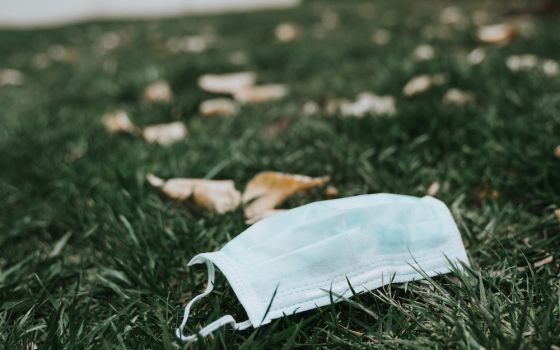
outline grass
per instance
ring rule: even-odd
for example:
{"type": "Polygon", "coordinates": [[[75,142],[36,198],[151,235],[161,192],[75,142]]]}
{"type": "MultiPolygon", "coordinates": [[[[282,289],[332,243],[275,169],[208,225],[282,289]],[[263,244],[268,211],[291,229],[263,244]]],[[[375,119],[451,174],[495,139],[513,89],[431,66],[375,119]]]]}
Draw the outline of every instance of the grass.
{"type": "MultiPolygon", "coordinates": [[[[330,306],[284,318],[257,329],[238,332],[228,329],[217,331],[211,341],[195,343],[191,348],[470,348],[505,349],[528,348],[556,349],[560,348],[560,284],[559,273],[560,229],[553,210],[560,204],[560,160],[553,156],[560,131],[560,80],[537,71],[511,72],[504,63],[508,55],[528,53],[559,59],[560,23],[558,15],[532,18],[532,32],[503,47],[487,47],[489,57],[479,66],[467,66],[464,56],[477,45],[474,25],[451,30],[448,38],[426,37],[426,27],[438,25],[439,12],[449,4],[441,1],[329,2],[308,1],[294,10],[140,22],[91,23],[41,31],[0,31],[0,66],[21,70],[27,78],[22,87],[0,87],[0,344],[4,349],[61,348],[181,348],[173,333],[180,320],[183,304],[202,289],[206,280],[204,268],[187,268],[188,259],[200,252],[216,250],[246,228],[240,211],[216,216],[191,205],[174,203],[157,193],[143,178],[149,171],[164,177],[188,176],[235,180],[239,190],[257,171],[272,170],[316,176],[330,175],[341,196],[385,192],[422,196],[433,180],[442,183],[438,196],[452,208],[472,262],[472,269],[443,277],[379,289],[330,306]],[[227,119],[204,119],[196,113],[199,103],[210,96],[196,88],[196,77],[208,72],[228,72],[241,70],[256,70],[265,82],[285,82],[292,90],[288,98],[275,103],[244,107],[238,117],[227,119]],[[106,134],[100,124],[102,113],[124,107],[139,125],[182,120],[189,128],[189,138],[167,148],[146,144],[140,139],[106,134]],[[362,90],[396,96],[398,113],[393,117],[352,119],[336,115],[302,116],[301,107],[309,99],[322,103],[331,98],[352,98],[362,90]],[[202,33],[213,32],[219,41],[205,53],[170,55],[161,44],[170,36],[202,33]],[[402,87],[413,75],[445,72],[448,82],[412,99],[402,96],[402,87]],[[170,105],[148,105],[139,97],[144,86],[160,77],[169,81],[176,96],[170,105]],[[34,67],[33,58],[57,44],[75,50],[75,62],[54,62],[46,70],[34,67]],[[290,44],[273,41],[274,26],[287,20],[302,25],[304,36],[290,44]],[[476,103],[460,107],[441,104],[441,97],[451,86],[475,93],[476,103]],[[114,31],[124,38],[120,46],[104,55],[96,48],[100,36],[114,31]],[[436,50],[435,60],[416,63],[410,55],[418,43],[430,43],[436,50]],[[317,38],[322,13],[327,10],[339,13],[339,26],[317,38]],[[370,35],[377,27],[391,30],[393,39],[385,48],[371,44],[370,35]],[[290,126],[273,136],[263,136],[263,130],[289,117],[290,126]],[[238,50],[246,54],[247,62],[234,66],[227,57],[238,50]],[[536,267],[532,264],[552,255],[553,262],[536,267]]],[[[224,278],[219,273],[216,291],[196,306],[189,325],[190,332],[228,312],[241,321],[246,316],[224,278]]],[[[508,2],[472,2],[461,5],[467,15],[483,8],[498,22],[508,2]]],[[[286,208],[325,198],[319,189],[289,199],[286,208]]]]}

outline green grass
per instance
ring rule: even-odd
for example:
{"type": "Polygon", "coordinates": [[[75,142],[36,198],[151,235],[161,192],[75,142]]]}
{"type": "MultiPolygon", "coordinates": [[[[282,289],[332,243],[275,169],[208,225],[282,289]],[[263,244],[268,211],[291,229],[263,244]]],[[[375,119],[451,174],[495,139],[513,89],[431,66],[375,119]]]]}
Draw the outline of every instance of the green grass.
{"type": "MultiPolygon", "coordinates": [[[[160,195],[143,180],[148,171],[163,177],[206,177],[235,180],[238,190],[258,171],[273,170],[317,176],[329,174],[343,197],[383,191],[421,196],[434,180],[443,186],[437,196],[451,207],[472,262],[472,270],[429,280],[385,287],[353,298],[354,303],[343,302],[278,320],[257,329],[237,332],[227,329],[215,332],[213,340],[196,344],[192,348],[471,348],[504,349],[527,348],[557,349],[560,345],[560,282],[559,275],[560,228],[553,211],[560,203],[560,161],[552,153],[560,141],[560,80],[535,71],[513,73],[503,63],[510,54],[532,53],[542,57],[560,59],[560,23],[558,15],[533,19],[533,33],[502,47],[488,47],[488,57],[479,67],[465,65],[465,54],[477,46],[473,25],[452,31],[449,39],[424,37],[422,28],[438,24],[439,11],[449,4],[440,1],[326,2],[310,1],[294,10],[141,22],[92,23],[42,31],[0,31],[0,67],[19,69],[27,76],[24,86],[0,88],[0,344],[4,349],[57,348],[181,348],[173,336],[185,302],[205,287],[205,269],[185,266],[196,253],[218,249],[246,228],[240,211],[217,216],[188,204],[178,204],[160,195]],[[256,70],[264,82],[285,82],[292,90],[288,98],[275,103],[244,107],[236,118],[209,120],[196,114],[199,103],[210,96],[197,88],[196,80],[202,73],[256,70]],[[100,123],[102,113],[124,107],[139,125],[180,120],[188,124],[189,138],[167,148],[146,144],[141,139],[106,134],[100,123]],[[308,99],[323,103],[330,98],[352,98],[362,90],[396,96],[398,112],[394,117],[353,119],[321,114],[312,118],[303,116],[300,109],[308,99]],[[163,48],[164,39],[174,35],[194,34],[214,30],[219,42],[206,53],[170,55],[163,48]],[[402,86],[415,74],[445,72],[449,82],[415,98],[402,97],[402,86]],[[169,80],[176,97],[170,105],[158,106],[141,102],[142,87],[159,78],[169,80]],[[79,58],[73,63],[53,63],[48,69],[36,69],[32,58],[56,43],[75,50],[79,58]],[[287,20],[302,25],[303,38],[284,44],[273,41],[274,26],[287,20]],[[450,86],[474,92],[475,104],[459,108],[442,104],[441,97],[450,86]],[[339,13],[340,26],[317,39],[314,30],[326,8],[339,13]],[[125,39],[120,47],[104,55],[94,49],[101,33],[115,31],[125,39]],[[420,42],[436,47],[436,60],[416,63],[410,55],[420,42]],[[370,44],[370,34],[376,27],[391,30],[394,39],[385,48],[370,44]],[[292,118],[289,127],[270,139],[262,136],[263,129],[283,118],[292,118]],[[227,60],[228,54],[243,50],[249,62],[236,67],[227,60]],[[499,192],[498,198],[479,198],[479,192],[487,187],[499,192]],[[552,263],[536,268],[532,264],[552,254],[552,263]],[[73,161],[67,154],[79,151],[84,155],[73,161]]],[[[247,317],[221,274],[216,291],[197,306],[188,325],[190,332],[228,312],[241,321],[247,317]]],[[[506,3],[476,2],[464,6],[466,14],[485,8],[498,21],[506,3]]],[[[289,199],[286,208],[325,198],[319,189],[289,199]]]]}

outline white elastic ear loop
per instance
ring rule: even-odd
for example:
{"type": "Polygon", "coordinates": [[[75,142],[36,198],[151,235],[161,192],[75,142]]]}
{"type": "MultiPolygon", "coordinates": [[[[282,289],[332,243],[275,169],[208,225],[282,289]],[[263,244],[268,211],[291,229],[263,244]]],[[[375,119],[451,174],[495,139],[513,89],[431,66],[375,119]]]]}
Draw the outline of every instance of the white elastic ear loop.
{"type": "MultiPolygon", "coordinates": [[[[176,335],[181,341],[190,342],[197,340],[197,335],[195,334],[187,336],[183,335],[183,332],[187,322],[190,312],[190,310],[193,304],[210,293],[214,289],[215,269],[213,263],[210,261],[206,261],[208,273],[208,282],[205,291],[195,297],[186,305],[182,321],[180,325],[176,330],[176,335]]],[[[217,329],[225,325],[230,324],[237,330],[242,330],[252,326],[250,320],[239,323],[238,324],[231,315],[224,315],[224,316],[202,328],[198,333],[202,338],[207,336],[217,329]]]]}

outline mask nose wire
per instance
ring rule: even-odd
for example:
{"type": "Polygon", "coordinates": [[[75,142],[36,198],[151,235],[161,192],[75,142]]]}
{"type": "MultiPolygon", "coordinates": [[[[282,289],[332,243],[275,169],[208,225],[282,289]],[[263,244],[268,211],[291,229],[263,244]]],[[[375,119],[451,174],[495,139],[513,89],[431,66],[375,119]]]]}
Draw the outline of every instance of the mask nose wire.
{"type": "MultiPolygon", "coordinates": [[[[208,272],[208,279],[206,288],[204,292],[198,295],[191,300],[189,302],[185,307],[182,321],[180,325],[176,330],[176,335],[181,341],[190,342],[197,340],[197,335],[195,334],[187,336],[183,335],[184,329],[188,320],[191,308],[194,303],[208,295],[214,289],[215,271],[215,267],[211,261],[207,260],[206,264],[208,272]]],[[[205,337],[209,335],[217,329],[229,324],[236,330],[242,330],[252,326],[250,320],[238,323],[235,320],[232,315],[224,315],[215,321],[202,328],[198,333],[201,337],[205,337]]]]}

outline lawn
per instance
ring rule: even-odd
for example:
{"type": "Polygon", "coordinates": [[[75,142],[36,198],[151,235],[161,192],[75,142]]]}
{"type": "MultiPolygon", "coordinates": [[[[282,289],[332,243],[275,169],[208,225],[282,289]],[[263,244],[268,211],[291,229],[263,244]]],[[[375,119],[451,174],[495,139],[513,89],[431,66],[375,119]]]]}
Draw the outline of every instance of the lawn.
{"type": "MultiPolygon", "coordinates": [[[[144,178],[148,172],[163,177],[233,179],[240,191],[257,172],[269,170],[313,176],[329,175],[340,196],[385,192],[423,196],[434,181],[441,185],[436,195],[452,209],[473,266],[464,272],[406,284],[390,285],[333,305],[280,319],[260,328],[236,332],[228,328],[214,332],[214,338],[194,344],[191,348],[415,348],[560,349],[560,225],[554,211],[560,204],[560,160],[554,154],[560,140],[560,80],[537,69],[513,71],[505,64],[510,55],[533,54],[543,59],[560,59],[560,16],[556,14],[518,19],[501,16],[513,4],[501,1],[459,3],[467,21],[464,25],[441,24],[440,14],[450,3],[442,1],[308,1],[291,10],[161,20],[91,23],[38,31],[0,31],[0,67],[20,70],[25,78],[21,86],[0,86],[0,347],[7,349],[109,348],[152,349],[183,347],[174,337],[185,303],[205,287],[206,269],[185,266],[196,253],[217,250],[247,227],[241,210],[215,215],[188,202],[176,203],[152,188],[144,178]],[[262,82],[283,83],[291,90],[284,100],[244,106],[235,118],[205,118],[198,113],[199,103],[212,96],[196,86],[199,75],[254,70],[262,82]],[[123,108],[138,125],[184,121],[189,137],[168,147],[145,143],[141,138],[107,133],[100,122],[104,113],[123,108]],[[349,117],[323,109],[332,99],[353,99],[363,91],[395,96],[397,112],[391,116],[349,117]],[[506,45],[485,45],[477,42],[475,21],[520,23],[520,35],[506,45]],[[168,37],[201,34],[216,38],[208,50],[198,53],[172,53],[164,47],[168,37]],[[403,86],[415,75],[444,73],[445,82],[411,98],[403,95],[403,86]],[[144,87],[160,78],[169,82],[175,98],[168,104],[146,103],[141,97],[144,87]],[[301,34],[294,41],[280,42],[274,37],[274,28],[283,21],[298,24],[301,34]],[[475,101],[462,105],[442,103],[442,96],[452,87],[473,93],[475,101]],[[430,44],[436,53],[432,60],[417,60],[412,53],[419,44],[430,44]],[[486,58],[479,64],[468,64],[466,55],[479,46],[486,49],[486,58]],[[383,46],[372,42],[372,34],[381,29],[391,32],[391,40],[383,46]],[[320,107],[313,116],[302,109],[311,100],[320,107]],[[105,42],[115,34],[121,39],[116,48],[105,42]]],[[[216,291],[195,307],[187,328],[191,332],[229,312],[239,321],[247,318],[224,277],[218,273],[216,291]]],[[[290,208],[326,197],[321,187],[289,198],[281,207],[290,208]]]]}

